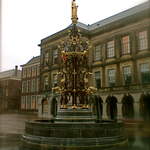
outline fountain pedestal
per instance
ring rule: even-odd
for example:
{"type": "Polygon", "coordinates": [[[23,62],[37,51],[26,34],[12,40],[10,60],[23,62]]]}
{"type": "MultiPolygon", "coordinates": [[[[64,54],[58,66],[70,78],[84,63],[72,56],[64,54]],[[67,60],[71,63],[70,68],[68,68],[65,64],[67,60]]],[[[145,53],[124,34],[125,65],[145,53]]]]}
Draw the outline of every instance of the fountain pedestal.
{"type": "Polygon", "coordinates": [[[26,122],[25,133],[22,137],[22,143],[21,150],[96,150],[107,149],[115,147],[121,147],[127,144],[127,139],[125,135],[123,123],[120,121],[108,121],[101,120],[101,122],[100,123],[96,123],[96,119],[95,117],[89,109],[63,109],[59,111],[58,112],[58,113],[55,120],[40,120],[30,121],[26,122]]]}
{"type": "Polygon", "coordinates": [[[119,147],[123,146],[127,143],[127,139],[126,139],[122,122],[103,121],[100,123],[51,123],[50,120],[37,120],[35,121],[30,121],[26,123],[26,126],[25,133],[22,138],[22,145],[21,150],[93,150],[108,149],[114,147],[119,147]]]}

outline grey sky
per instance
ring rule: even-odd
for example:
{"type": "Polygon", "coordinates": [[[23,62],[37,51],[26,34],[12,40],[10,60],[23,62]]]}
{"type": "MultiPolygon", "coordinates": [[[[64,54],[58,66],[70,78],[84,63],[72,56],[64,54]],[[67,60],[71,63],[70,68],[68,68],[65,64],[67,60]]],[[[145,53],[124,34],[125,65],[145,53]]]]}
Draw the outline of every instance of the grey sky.
{"type": "MultiPolygon", "coordinates": [[[[40,49],[37,45],[39,44],[41,39],[46,37],[67,27],[71,22],[70,16],[71,16],[71,0],[2,0],[2,69],[5,70],[9,69],[14,68],[15,65],[21,65],[26,63],[30,59],[34,56],[40,55],[40,49]]],[[[76,0],[78,5],[79,5],[78,12],[79,21],[86,24],[91,24],[125,10],[148,0],[76,0]]]]}

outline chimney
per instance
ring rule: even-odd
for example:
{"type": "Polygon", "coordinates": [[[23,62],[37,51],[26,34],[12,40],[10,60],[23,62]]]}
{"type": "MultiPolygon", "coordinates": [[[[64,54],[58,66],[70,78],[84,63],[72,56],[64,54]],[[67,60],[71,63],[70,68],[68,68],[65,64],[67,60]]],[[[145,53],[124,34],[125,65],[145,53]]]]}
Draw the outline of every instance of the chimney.
{"type": "Polygon", "coordinates": [[[18,74],[18,66],[16,64],[15,69],[15,76],[19,75],[18,74]]]}

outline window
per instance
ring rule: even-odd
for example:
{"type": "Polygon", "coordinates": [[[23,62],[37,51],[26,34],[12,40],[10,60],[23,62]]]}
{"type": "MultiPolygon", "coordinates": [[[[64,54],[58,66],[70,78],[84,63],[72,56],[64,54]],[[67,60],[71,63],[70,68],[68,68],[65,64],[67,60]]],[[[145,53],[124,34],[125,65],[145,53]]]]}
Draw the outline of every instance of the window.
{"type": "Polygon", "coordinates": [[[58,62],[58,50],[56,49],[54,50],[53,51],[53,64],[57,64],[58,62]]]}
{"type": "Polygon", "coordinates": [[[46,99],[42,101],[42,113],[44,114],[48,114],[48,100],[46,99]]]}
{"type": "Polygon", "coordinates": [[[28,68],[27,71],[27,77],[31,77],[31,68],[28,68]]]}
{"type": "Polygon", "coordinates": [[[26,104],[25,100],[25,96],[22,96],[21,99],[21,109],[25,109],[25,104],[26,104]]]}
{"type": "Polygon", "coordinates": [[[37,77],[40,73],[40,69],[38,65],[37,68],[37,77]]]}
{"type": "Polygon", "coordinates": [[[28,80],[28,92],[31,92],[31,80],[28,80]]]}
{"type": "Polygon", "coordinates": [[[111,58],[115,56],[114,47],[114,41],[109,41],[107,44],[107,58],[111,58]]]}
{"type": "Polygon", "coordinates": [[[144,83],[150,83],[150,67],[148,63],[145,63],[140,65],[141,78],[141,82],[144,83]]]}
{"type": "Polygon", "coordinates": [[[49,85],[48,80],[48,76],[45,76],[44,79],[44,90],[48,90],[49,85]]]}
{"type": "Polygon", "coordinates": [[[5,95],[8,96],[8,88],[6,88],[5,95]]]}
{"type": "Polygon", "coordinates": [[[127,85],[131,84],[132,80],[131,73],[131,67],[129,66],[125,66],[127,67],[123,67],[123,71],[124,81],[125,85],[127,85]]]}
{"type": "Polygon", "coordinates": [[[37,82],[36,85],[36,91],[38,92],[39,91],[39,87],[40,79],[38,77],[36,81],[37,82]]]}
{"type": "Polygon", "coordinates": [[[38,110],[38,97],[40,96],[36,96],[36,110],[38,110]]]}
{"type": "Polygon", "coordinates": [[[122,55],[129,54],[130,52],[130,41],[129,36],[126,36],[122,38],[122,55]]]}
{"type": "Polygon", "coordinates": [[[56,87],[57,85],[57,74],[53,74],[53,87],[56,87]]]}
{"type": "Polygon", "coordinates": [[[100,89],[101,85],[101,84],[100,71],[96,72],[95,73],[95,84],[97,89],[100,89]]]}
{"type": "Polygon", "coordinates": [[[44,63],[45,65],[48,64],[49,58],[48,60],[49,56],[49,53],[47,52],[45,52],[44,57],[44,63]]]}
{"type": "Polygon", "coordinates": [[[36,98],[35,100],[36,96],[32,96],[31,105],[31,109],[36,109],[36,98]]]}
{"type": "Polygon", "coordinates": [[[94,61],[98,61],[101,60],[101,45],[97,45],[96,47],[95,45],[94,54],[94,61]]]}
{"type": "Polygon", "coordinates": [[[26,78],[26,69],[25,67],[22,71],[23,73],[22,74],[23,78],[26,78]]]}
{"type": "Polygon", "coordinates": [[[32,69],[32,77],[36,76],[36,66],[33,66],[32,69]]]}
{"type": "Polygon", "coordinates": [[[143,50],[148,48],[148,42],[147,31],[141,31],[143,32],[139,32],[139,37],[138,35],[139,39],[139,50],[143,50]]]}
{"type": "Polygon", "coordinates": [[[109,69],[108,72],[108,86],[111,86],[109,87],[115,86],[116,78],[116,70],[114,69],[109,69]]]}
{"type": "Polygon", "coordinates": [[[22,81],[22,93],[26,93],[27,87],[27,82],[26,81],[22,81]]]}
{"type": "Polygon", "coordinates": [[[31,109],[31,96],[27,96],[27,109],[31,109]]]}
{"type": "Polygon", "coordinates": [[[32,86],[31,91],[34,92],[36,91],[36,80],[34,78],[31,83],[32,83],[32,84],[31,88],[32,86]]]}
{"type": "Polygon", "coordinates": [[[26,84],[26,91],[28,94],[29,88],[29,81],[27,79],[26,84]]]}
{"type": "Polygon", "coordinates": [[[26,109],[28,109],[27,104],[28,106],[28,100],[27,102],[28,96],[25,96],[25,105],[26,109]]]}

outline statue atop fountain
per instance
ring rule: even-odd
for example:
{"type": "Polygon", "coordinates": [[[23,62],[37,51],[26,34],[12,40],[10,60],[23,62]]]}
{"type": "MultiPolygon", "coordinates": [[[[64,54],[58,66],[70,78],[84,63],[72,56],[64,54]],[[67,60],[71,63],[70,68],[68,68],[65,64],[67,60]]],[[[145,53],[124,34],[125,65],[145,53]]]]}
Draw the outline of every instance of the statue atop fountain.
{"type": "Polygon", "coordinates": [[[67,40],[62,42],[59,46],[59,49],[61,53],[61,56],[60,69],[58,73],[59,86],[52,89],[56,92],[60,93],[61,97],[60,99],[61,107],[62,108],[66,108],[69,106],[67,105],[71,100],[73,110],[74,109],[80,107],[84,108],[88,108],[89,106],[89,95],[90,95],[96,91],[96,88],[92,87],[89,86],[89,81],[91,77],[92,73],[90,71],[89,73],[88,56],[89,46],[89,42],[81,39],[81,36],[76,24],[78,19],[77,14],[77,7],[78,7],[75,2],[75,0],[73,0],[72,3],[72,27],[70,31],[69,30],[69,35],[67,40]]]}

